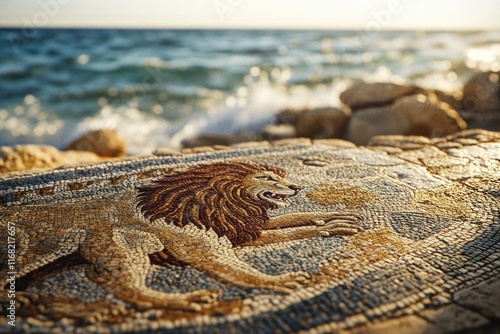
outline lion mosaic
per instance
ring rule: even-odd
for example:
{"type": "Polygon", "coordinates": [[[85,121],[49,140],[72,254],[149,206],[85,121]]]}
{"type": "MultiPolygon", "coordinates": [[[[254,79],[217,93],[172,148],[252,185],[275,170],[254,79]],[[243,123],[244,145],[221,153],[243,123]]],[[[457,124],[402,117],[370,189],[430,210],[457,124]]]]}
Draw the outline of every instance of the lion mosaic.
{"type": "MultiPolygon", "coordinates": [[[[116,297],[139,308],[167,308],[187,310],[200,310],[204,305],[214,303],[217,299],[216,292],[201,290],[185,293],[167,293],[155,290],[146,285],[146,277],[153,264],[162,265],[189,265],[222,282],[248,288],[262,288],[287,294],[302,286],[309,279],[306,272],[295,272],[279,275],[269,275],[256,269],[238,257],[238,248],[315,237],[327,237],[337,235],[351,235],[362,231],[358,224],[361,218],[353,213],[325,212],[297,213],[270,217],[267,211],[288,205],[289,197],[296,196],[302,187],[286,180],[286,171],[280,168],[237,162],[202,165],[163,176],[117,198],[87,201],[83,199],[50,206],[35,205],[25,206],[23,210],[8,208],[0,217],[3,221],[14,221],[17,225],[17,245],[18,277],[37,277],[72,264],[84,264],[86,277],[106,289],[116,297]]],[[[2,268],[3,276],[8,271],[2,268]]]]}

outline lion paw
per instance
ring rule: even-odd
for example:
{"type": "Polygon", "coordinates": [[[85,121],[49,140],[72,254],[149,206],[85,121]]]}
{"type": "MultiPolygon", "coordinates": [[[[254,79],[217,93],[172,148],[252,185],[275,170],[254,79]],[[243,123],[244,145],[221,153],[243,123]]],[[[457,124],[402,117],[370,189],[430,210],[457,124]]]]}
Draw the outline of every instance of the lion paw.
{"type": "Polygon", "coordinates": [[[362,227],[361,227],[356,223],[345,221],[339,221],[332,223],[319,227],[319,232],[320,236],[325,237],[330,237],[336,235],[353,235],[363,231],[362,227]]]}
{"type": "Polygon", "coordinates": [[[339,223],[345,223],[356,224],[362,221],[364,219],[360,215],[350,212],[328,212],[317,215],[313,220],[313,223],[317,226],[322,226],[339,223]]]}
{"type": "Polygon", "coordinates": [[[297,271],[299,272],[294,272],[281,275],[276,277],[278,281],[273,285],[272,290],[289,294],[293,292],[298,289],[303,288],[305,284],[310,278],[309,273],[301,271],[297,271]]]}
{"type": "Polygon", "coordinates": [[[205,308],[212,306],[218,301],[219,293],[215,291],[205,290],[199,290],[183,294],[179,294],[175,301],[171,301],[168,306],[177,309],[187,311],[200,311],[205,308]]]}
{"type": "Polygon", "coordinates": [[[190,301],[193,302],[203,304],[212,304],[218,301],[219,293],[218,291],[204,290],[197,290],[199,291],[195,291],[188,293],[184,294],[185,299],[190,301]]]}

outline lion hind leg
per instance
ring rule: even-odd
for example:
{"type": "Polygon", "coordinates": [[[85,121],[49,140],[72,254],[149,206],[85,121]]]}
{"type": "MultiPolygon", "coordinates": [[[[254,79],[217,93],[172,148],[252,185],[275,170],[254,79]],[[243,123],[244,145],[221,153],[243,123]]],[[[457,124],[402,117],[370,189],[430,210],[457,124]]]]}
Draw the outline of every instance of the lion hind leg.
{"type": "Polygon", "coordinates": [[[192,311],[200,311],[204,307],[216,302],[218,294],[207,290],[200,290],[187,293],[167,293],[155,290],[146,285],[146,277],[151,267],[148,252],[141,251],[141,238],[136,235],[130,235],[114,229],[111,240],[106,240],[101,236],[82,251],[85,258],[93,264],[86,266],[86,276],[110,292],[118,298],[141,309],[158,308],[165,308],[192,311]]]}
{"type": "Polygon", "coordinates": [[[63,257],[71,254],[77,251],[80,245],[86,239],[87,232],[82,229],[72,228],[66,230],[58,237],[59,241],[56,247],[48,254],[39,253],[28,247],[22,247],[21,249],[19,258],[21,263],[27,262],[18,271],[18,277],[22,277],[32,272],[49,263],[51,263],[63,257]]]}

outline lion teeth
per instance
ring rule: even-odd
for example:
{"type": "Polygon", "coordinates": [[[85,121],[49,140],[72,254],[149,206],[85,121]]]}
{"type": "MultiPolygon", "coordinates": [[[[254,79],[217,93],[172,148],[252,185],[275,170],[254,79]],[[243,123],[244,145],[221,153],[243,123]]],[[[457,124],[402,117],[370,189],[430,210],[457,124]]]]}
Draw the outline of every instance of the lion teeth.
{"type": "Polygon", "coordinates": [[[277,194],[273,194],[272,197],[273,198],[280,200],[284,200],[286,199],[286,195],[277,194]]]}
{"type": "Polygon", "coordinates": [[[282,201],[286,201],[287,197],[287,195],[281,194],[276,194],[268,192],[267,191],[264,195],[265,197],[273,199],[282,201]]]}

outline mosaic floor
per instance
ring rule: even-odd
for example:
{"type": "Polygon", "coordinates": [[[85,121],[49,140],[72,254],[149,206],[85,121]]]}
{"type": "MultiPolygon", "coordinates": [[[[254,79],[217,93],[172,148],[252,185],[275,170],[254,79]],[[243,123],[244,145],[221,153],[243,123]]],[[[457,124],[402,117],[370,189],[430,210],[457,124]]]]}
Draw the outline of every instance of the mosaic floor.
{"type": "Polygon", "coordinates": [[[395,332],[404,327],[406,333],[443,333],[478,328],[495,328],[499,322],[500,232],[500,133],[469,131],[443,139],[428,140],[420,137],[383,137],[369,147],[358,148],[337,140],[303,141],[292,146],[252,147],[174,156],[151,156],[85,167],[70,168],[0,179],[1,237],[14,246],[2,247],[2,275],[15,278],[7,283],[1,300],[4,314],[14,314],[15,327],[4,321],[0,327],[1,332],[130,332],[161,331],[171,333],[270,333],[395,332]]]}

